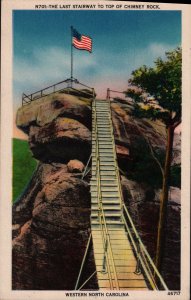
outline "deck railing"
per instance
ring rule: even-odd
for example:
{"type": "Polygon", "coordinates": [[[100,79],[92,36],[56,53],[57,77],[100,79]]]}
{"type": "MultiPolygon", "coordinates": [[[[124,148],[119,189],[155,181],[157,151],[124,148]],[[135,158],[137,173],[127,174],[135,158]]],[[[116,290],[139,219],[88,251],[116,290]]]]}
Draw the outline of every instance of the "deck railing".
{"type": "Polygon", "coordinates": [[[70,78],[65,80],[49,86],[45,88],[35,92],[27,95],[24,92],[22,95],[22,105],[26,105],[30,103],[35,100],[45,97],[54,93],[64,91],[70,93],[72,89],[72,91],[80,92],[81,95],[84,95],[84,97],[91,96],[91,94],[93,99],[95,97],[95,93],[94,88],[88,86],[78,81],[78,80],[74,78],[70,78]],[[84,89],[79,89],[79,87],[83,88],[84,89]],[[77,88],[78,86],[78,90],[77,88]]]}
{"type": "Polygon", "coordinates": [[[109,99],[113,99],[117,97],[113,95],[119,94],[124,96],[123,99],[125,100],[125,92],[124,91],[120,91],[112,90],[108,88],[107,89],[107,93],[106,97],[109,101],[109,99]]]}

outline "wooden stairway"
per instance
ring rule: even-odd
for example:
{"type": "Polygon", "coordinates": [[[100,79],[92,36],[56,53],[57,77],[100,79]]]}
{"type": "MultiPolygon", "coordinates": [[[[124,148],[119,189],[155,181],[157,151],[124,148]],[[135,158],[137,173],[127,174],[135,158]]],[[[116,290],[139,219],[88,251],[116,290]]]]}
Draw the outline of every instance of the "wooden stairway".
{"type": "Polygon", "coordinates": [[[99,100],[95,99],[92,108],[93,113],[92,118],[92,167],[91,190],[91,224],[95,261],[96,265],[99,289],[104,290],[148,290],[146,282],[142,274],[135,273],[137,261],[125,229],[124,221],[122,217],[122,205],[121,188],[117,163],[112,121],[111,117],[110,102],[107,100],[99,100]]]}

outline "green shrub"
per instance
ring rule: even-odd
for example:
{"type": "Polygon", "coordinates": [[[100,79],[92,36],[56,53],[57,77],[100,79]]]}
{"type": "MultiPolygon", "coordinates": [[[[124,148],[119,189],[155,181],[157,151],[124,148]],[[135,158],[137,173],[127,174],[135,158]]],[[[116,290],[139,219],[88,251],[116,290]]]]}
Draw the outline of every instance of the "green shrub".
{"type": "Polygon", "coordinates": [[[12,147],[13,145],[13,176],[12,180],[13,188],[13,203],[23,191],[30,179],[37,165],[37,161],[33,158],[30,150],[27,141],[16,139],[14,137],[12,147]]]}

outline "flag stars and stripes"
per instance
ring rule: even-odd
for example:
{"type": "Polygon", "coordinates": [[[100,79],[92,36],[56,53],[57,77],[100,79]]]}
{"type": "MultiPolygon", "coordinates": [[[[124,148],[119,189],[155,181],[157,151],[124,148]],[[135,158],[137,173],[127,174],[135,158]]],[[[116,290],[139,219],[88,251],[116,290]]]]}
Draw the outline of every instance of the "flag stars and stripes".
{"type": "Polygon", "coordinates": [[[77,49],[82,50],[86,50],[90,52],[92,52],[92,39],[90,37],[83,35],[81,35],[78,31],[73,28],[72,33],[72,38],[73,36],[72,42],[73,46],[77,49]]]}

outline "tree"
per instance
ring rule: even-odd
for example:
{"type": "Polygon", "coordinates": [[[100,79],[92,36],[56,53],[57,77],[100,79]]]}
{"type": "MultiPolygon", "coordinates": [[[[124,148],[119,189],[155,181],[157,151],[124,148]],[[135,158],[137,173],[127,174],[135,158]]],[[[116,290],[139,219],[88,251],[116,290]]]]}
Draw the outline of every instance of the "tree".
{"type": "Polygon", "coordinates": [[[182,55],[181,48],[178,48],[173,51],[166,53],[166,60],[159,58],[155,61],[155,66],[151,68],[152,67],[143,66],[132,72],[132,76],[129,82],[129,87],[126,92],[126,96],[134,98],[135,108],[134,112],[137,117],[145,117],[154,120],[160,120],[165,124],[167,132],[166,152],[163,172],[162,189],[160,201],[160,209],[157,239],[156,262],[157,269],[161,270],[163,254],[165,233],[165,227],[167,215],[168,194],[169,186],[171,161],[172,161],[174,130],[181,122],[181,75],[182,55]]]}

